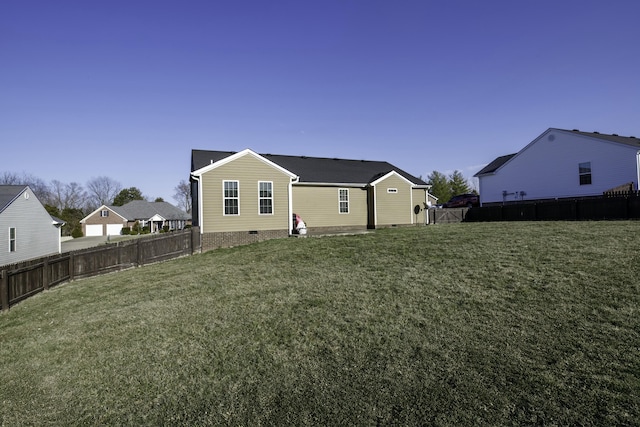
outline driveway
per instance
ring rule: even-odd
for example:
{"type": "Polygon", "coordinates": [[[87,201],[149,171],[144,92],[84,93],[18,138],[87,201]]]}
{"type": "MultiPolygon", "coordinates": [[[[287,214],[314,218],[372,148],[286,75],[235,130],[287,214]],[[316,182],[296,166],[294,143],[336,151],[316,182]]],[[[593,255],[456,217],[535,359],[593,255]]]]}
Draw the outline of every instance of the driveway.
{"type": "Polygon", "coordinates": [[[81,237],[61,242],[61,249],[63,253],[97,246],[107,243],[107,236],[95,236],[91,237],[81,237]]]}

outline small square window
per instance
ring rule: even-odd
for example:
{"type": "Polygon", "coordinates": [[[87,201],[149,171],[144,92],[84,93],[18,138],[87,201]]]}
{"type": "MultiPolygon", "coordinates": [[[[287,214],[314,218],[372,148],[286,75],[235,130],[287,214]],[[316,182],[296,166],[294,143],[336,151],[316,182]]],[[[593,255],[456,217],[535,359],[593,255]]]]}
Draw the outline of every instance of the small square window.
{"type": "Polygon", "coordinates": [[[101,213],[101,217],[108,217],[109,215],[109,211],[107,210],[102,210],[101,213]]]}

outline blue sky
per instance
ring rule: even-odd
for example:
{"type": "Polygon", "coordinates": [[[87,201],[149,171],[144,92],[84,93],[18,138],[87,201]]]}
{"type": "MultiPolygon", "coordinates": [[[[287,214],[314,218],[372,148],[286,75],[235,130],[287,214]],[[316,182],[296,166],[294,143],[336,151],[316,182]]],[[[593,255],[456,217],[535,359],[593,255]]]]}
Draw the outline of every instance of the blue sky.
{"type": "Polygon", "coordinates": [[[178,181],[189,178],[191,148],[237,151],[247,148],[264,153],[388,161],[408,172],[426,177],[433,169],[448,174],[457,169],[469,177],[496,157],[517,151],[550,127],[640,136],[640,2],[633,0],[478,1],[448,0],[199,1],[64,1],[2,0],[0,10],[0,172],[28,173],[47,181],[86,183],[90,178],[107,175],[126,187],[137,186],[147,197],[161,197],[170,202],[178,181]]]}

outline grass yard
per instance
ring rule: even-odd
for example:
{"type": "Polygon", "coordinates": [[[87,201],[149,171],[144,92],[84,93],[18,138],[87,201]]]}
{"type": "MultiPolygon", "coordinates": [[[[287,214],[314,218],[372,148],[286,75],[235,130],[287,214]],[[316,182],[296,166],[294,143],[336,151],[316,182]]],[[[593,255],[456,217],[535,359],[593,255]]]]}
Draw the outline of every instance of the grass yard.
{"type": "Polygon", "coordinates": [[[449,425],[640,425],[640,222],[614,222],[501,223],[457,224],[381,230],[366,235],[276,240],[212,252],[62,285],[22,302],[0,316],[0,425],[449,425]]]}

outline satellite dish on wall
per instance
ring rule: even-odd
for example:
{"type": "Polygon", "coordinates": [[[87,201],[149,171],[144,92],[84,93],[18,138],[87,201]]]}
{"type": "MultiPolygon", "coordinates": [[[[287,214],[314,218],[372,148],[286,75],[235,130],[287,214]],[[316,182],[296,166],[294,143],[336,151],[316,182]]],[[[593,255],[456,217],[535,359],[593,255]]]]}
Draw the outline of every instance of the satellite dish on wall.
{"type": "Polygon", "coordinates": [[[414,210],[414,212],[416,215],[420,213],[421,208],[420,205],[415,205],[414,210]]]}

